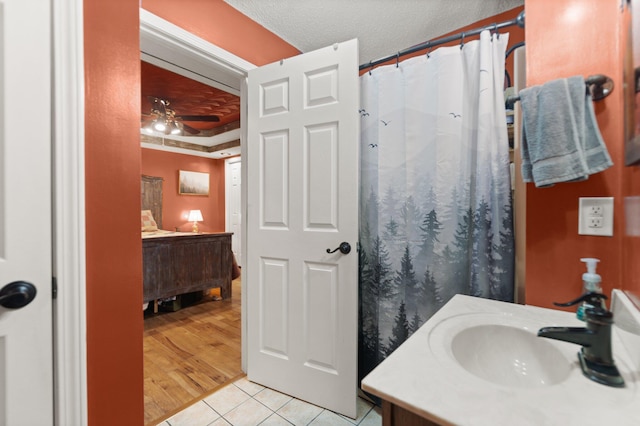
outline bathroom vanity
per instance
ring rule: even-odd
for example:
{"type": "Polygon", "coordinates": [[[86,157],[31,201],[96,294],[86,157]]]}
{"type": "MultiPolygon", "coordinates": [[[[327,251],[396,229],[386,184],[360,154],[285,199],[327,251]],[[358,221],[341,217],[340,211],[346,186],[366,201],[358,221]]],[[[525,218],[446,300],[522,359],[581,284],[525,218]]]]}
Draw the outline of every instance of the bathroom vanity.
{"type": "Polygon", "coordinates": [[[614,317],[612,346],[615,362],[625,382],[622,388],[609,387],[589,380],[583,375],[577,356],[580,345],[537,337],[537,332],[541,327],[556,326],[584,327],[584,323],[576,319],[573,313],[457,295],[362,381],[362,389],[383,399],[383,425],[542,425],[578,425],[595,424],[640,425],[640,391],[637,386],[640,375],[640,313],[625,294],[615,290],[611,307],[614,317]]]}

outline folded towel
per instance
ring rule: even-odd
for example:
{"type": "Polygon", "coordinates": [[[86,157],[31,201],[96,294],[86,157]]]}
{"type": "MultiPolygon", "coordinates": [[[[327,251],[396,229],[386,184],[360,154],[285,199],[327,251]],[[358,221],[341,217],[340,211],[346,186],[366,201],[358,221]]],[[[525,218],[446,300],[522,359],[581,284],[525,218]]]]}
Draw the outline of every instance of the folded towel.
{"type": "Polygon", "coordinates": [[[597,124],[590,94],[586,89],[584,78],[580,75],[566,79],[553,80],[543,85],[526,88],[519,92],[523,116],[523,125],[521,153],[522,157],[522,173],[524,182],[534,182],[537,187],[552,186],[556,183],[586,180],[589,175],[602,171],[613,165],[597,124]]]}

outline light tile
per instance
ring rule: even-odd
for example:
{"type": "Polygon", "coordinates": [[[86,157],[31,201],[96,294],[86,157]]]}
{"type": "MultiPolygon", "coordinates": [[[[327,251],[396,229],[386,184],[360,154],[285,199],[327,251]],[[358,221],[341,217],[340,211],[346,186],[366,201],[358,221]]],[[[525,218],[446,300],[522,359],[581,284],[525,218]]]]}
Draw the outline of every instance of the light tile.
{"type": "Polygon", "coordinates": [[[246,393],[252,396],[265,389],[264,386],[251,382],[244,377],[233,383],[233,384],[242,390],[246,393]]]}
{"type": "Polygon", "coordinates": [[[285,419],[297,426],[306,426],[323,411],[323,409],[314,405],[295,399],[293,399],[276,412],[285,419]]]}
{"type": "Polygon", "coordinates": [[[373,404],[367,401],[362,398],[358,397],[357,400],[357,412],[356,414],[357,416],[355,420],[345,416],[340,416],[354,424],[358,425],[369,412],[373,406],[373,404]]]}
{"type": "Polygon", "coordinates": [[[255,395],[254,398],[272,410],[277,411],[287,403],[293,399],[293,398],[289,396],[273,390],[268,388],[266,388],[255,395]]]}
{"type": "Polygon", "coordinates": [[[202,401],[199,401],[171,417],[166,421],[172,426],[206,426],[220,417],[213,409],[202,401]]]}
{"type": "Polygon", "coordinates": [[[251,426],[256,426],[270,416],[273,412],[260,403],[253,399],[248,400],[224,415],[225,420],[234,425],[251,426]]]}
{"type": "Polygon", "coordinates": [[[269,417],[262,423],[261,422],[260,426],[291,426],[291,423],[281,417],[277,414],[274,413],[269,417]]]}
{"type": "Polygon", "coordinates": [[[228,385],[217,391],[213,394],[205,398],[204,401],[211,407],[221,415],[224,415],[250,398],[248,395],[237,387],[232,385],[228,385]]]}
{"type": "Polygon", "coordinates": [[[312,426],[353,426],[354,424],[337,414],[327,410],[323,410],[321,414],[314,419],[309,425],[312,426]]]}
{"type": "Polygon", "coordinates": [[[164,421],[160,423],[155,426],[172,426],[166,421],[164,421]]]}
{"type": "Polygon", "coordinates": [[[360,426],[381,426],[382,424],[381,407],[374,406],[365,417],[359,425],[360,426]]]}
{"type": "Polygon", "coordinates": [[[225,418],[220,417],[220,418],[209,425],[207,426],[233,426],[228,422],[224,419],[225,418]]]}

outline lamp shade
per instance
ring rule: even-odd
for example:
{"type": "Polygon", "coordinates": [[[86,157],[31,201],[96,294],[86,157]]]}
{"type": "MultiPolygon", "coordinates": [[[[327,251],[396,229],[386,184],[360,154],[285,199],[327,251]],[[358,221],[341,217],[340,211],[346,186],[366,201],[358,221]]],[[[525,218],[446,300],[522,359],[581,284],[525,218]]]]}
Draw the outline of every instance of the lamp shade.
{"type": "Polygon", "coordinates": [[[188,217],[188,221],[193,221],[193,222],[197,221],[201,221],[204,219],[200,210],[190,210],[188,217]]]}

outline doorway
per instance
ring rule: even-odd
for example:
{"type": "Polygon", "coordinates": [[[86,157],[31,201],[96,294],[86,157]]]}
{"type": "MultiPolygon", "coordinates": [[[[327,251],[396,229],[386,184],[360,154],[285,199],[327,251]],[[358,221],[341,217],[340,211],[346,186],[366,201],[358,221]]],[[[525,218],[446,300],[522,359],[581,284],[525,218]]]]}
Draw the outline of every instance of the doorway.
{"type": "MultiPolygon", "coordinates": [[[[206,303],[197,303],[187,308],[159,316],[150,321],[145,320],[145,362],[149,351],[157,350],[164,357],[154,359],[145,366],[145,423],[156,422],[169,416],[242,374],[244,355],[242,306],[246,300],[241,301],[244,284],[239,278],[232,283],[232,296],[231,300],[217,301],[215,292],[204,296],[206,303]],[[172,372],[172,381],[147,377],[147,371],[163,372],[189,357],[191,364],[172,372]],[[151,385],[163,390],[155,393],[151,399],[147,392],[147,384],[151,385]],[[147,337],[152,338],[147,348],[147,337]],[[177,401],[175,395],[182,395],[177,401]]],[[[186,77],[239,96],[246,72],[253,65],[193,36],[182,29],[142,9],[140,13],[141,55],[142,60],[186,77]]],[[[242,263],[242,254],[237,261],[242,263]]]]}

